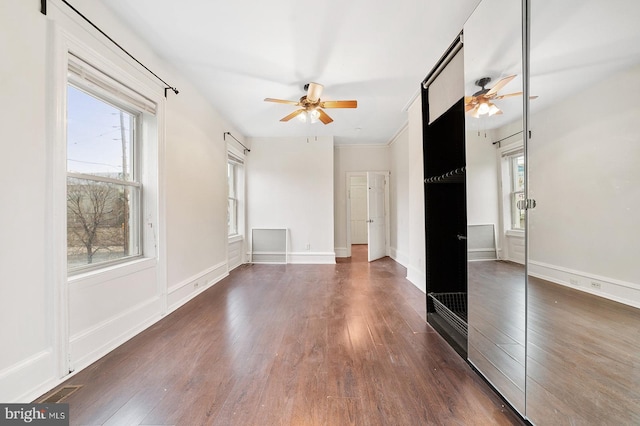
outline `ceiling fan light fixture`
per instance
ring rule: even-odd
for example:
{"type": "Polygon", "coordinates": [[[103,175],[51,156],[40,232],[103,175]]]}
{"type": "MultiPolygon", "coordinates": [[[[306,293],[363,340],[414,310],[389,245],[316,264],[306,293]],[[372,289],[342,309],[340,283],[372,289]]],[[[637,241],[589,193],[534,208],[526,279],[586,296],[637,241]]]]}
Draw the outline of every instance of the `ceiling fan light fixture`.
{"type": "Polygon", "coordinates": [[[307,112],[311,123],[317,123],[319,120],[320,114],[318,110],[317,109],[313,109],[307,112]]]}
{"type": "Polygon", "coordinates": [[[490,107],[487,102],[483,102],[478,105],[478,110],[477,108],[478,115],[483,115],[488,114],[491,108],[490,107]]]}
{"type": "Polygon", "coordinates": [[[307,115],[308,115],[307,111],[302,111],[297,117],[300,122],[305,123],[307,122],[307,115]]]}
{"type": "Polygon", "coordinates": [[[492,116],[497,113],[500,112],[500,109],[494,104],[492,102],[489,108],[488,115],[491,116],[492,116]]]}

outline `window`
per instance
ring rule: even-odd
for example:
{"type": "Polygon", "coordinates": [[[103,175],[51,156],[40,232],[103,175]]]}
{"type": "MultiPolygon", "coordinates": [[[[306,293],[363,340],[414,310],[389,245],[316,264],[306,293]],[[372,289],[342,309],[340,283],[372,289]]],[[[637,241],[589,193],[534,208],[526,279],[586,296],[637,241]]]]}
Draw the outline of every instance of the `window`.
{"type": "Polygon", "coordinates": [[[67,266],[69,273],[91,269],[127,260],[142,255],[142,231],[141,227],[143,188],[141,183],[139,157],[141,125],[144,111],[150,108],[140,108],[141,103],[132,92],[77,58],[72,58],[69,63],[67,94],[67,266]]]}
{"type": "Polygon", "coordinates": [[[228,224],[228,233],[229,237],[233,237],[242,236],[244,227],[244,217],[242,205],[244,198],[244,155],[229,148],[228,153],[227,171],[228,183],[228,210],[227,214],[228,224]]]}
{"type": "Polygon", "coordinates": [[[518,208],[518,201],[524,201],[524,183],[525,179],[524,156],[523,152],[508,157],[509,161],[509,172],[511,184],[510,196],[511,222],[511,229],[518,230],[523,230],[525,227],[525,211],[518,208]]]}
{"type": "Polygon", "coordinates": [[[238,210],[237,187],[237,165],[229,161],[228,166],[228,236],[238,235],[238,210]]]}

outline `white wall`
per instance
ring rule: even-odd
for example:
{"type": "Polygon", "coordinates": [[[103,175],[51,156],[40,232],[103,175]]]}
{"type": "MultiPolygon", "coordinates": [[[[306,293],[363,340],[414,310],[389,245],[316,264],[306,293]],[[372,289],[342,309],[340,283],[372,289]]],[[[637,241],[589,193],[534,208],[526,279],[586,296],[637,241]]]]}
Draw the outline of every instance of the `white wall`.
{"type": "Polygon", "coordinates": [[[409,170],[408,166],[409,156],[409,136],[408,127],[404,127],[393,140],[389,147],[391,176],[390,181],[390,221],[391,225],[390,236],[390,256],[395,260],[406,267],[409,263],[409,170]]]}
{"type": "Polygon", "coordinates": [[[336,145],[334,151],[334,159],[335,165],[334,182],[335,200],[334,198],[335,229],[335,252],[338,257],[346,257],[348,252],[347,241],[347,195],[346,191],[347,185],[346,180],[347,172],[386,171],[390,170],[389,153],[389,148],[385,145],[381,146],[375,145],[336,145]]]}
{"type": "MultiPolygon", "coordinates": [[[[179,96],[170,92],[163,109],[165,121],[160,125],[158,214],[152,219],[158,248],[149,247],[150,263],[126,276],[117,271],[87,276],[69,288],[67,304],[65,265],[56,270],[56,261],[65,250],[64,242],[57,229],[64,229],[64,214],[54,218],[51,209],[64,203],[64,188],[61,194],[52,181],[66,173],[56,160],[64,146],[52,131],[64,125],[56,116],[56,79],[54,65],[59,62],[60,34],[88,47],[99,58],[105,58],[158,91],[158,97],[162,98],[162,86],[59,2],[49,2],[49,16],[40,14],[40,1],[4,0],[0,4],[0,73],[3,83],[1,124],[3,135],[1,140],[4,162],[0,174],[3,190],[0,194],[0,220],[3,226],[0,248],[0,311],[2,350],[0,354],[0,402],[31,401],[61,381],[69,343],[75,358],[71,364],[80,368],[101,356],[227,274],[226,181],[226,148],[222,132],[229,131],[240,137],[175,69],[161,60],[136,36],[97,1],[75,0],[74,5],[149,67],[180,90],[179,96]],[[65,336],[66,314],[70,310],[74,317],[68,320],[70,336],[65,336]]],[[[330,206],[326,215],[332,218],[330,206]]]]}
{"type": "Polygon", "coordinates": [[[426,292],[426,271],[425,266],[426,262],[425,231],[424,189],[423,144],[422,107],[420,95],[408,109],[408,145],[409,211],[409,265],[407,265],[407,278],[422,291],[426,292]]]}
{"type": "Polygon", "coordinates": [[[312,138],[251,138],[251,151],[247,156],[246,176],[247,180],[248,216],[248,229],[255,228],[288,228],[290,233],[289,258],[290,263],[335,263],[333,200],[334,202],[333,161],[333,137],[312,138]]]}
{"type": "Polygon", "coordinates": [[[529,147],[529,196],[537,201],[537,208],[530,210],[529,229],[531,273],[640,307],[640,263],[637,259],[640,248],[640,223],[637,219],[640,208],[640,166],[640,138],[638,134],[638,118],[640,114],[640,67],[634,66],[590,87],[587,93],[575,95],[531,117],[532,138],[529,147]],[[602,284],[599,290],[590,284],[594,281],[602,284]]]}
{"type": "Polygon", "coordinates": [[[467,131],[465,136],[466,160],[467,221],[467,225],[475,225],[494,224],[497,231],[499,227],[498,200],[499,195],[498,178],[498,167],[496,159],[496,146],[492,144],[494,139],[490,130],[486,136],[482,132],[479,137],[476,131],[467,131]]]}

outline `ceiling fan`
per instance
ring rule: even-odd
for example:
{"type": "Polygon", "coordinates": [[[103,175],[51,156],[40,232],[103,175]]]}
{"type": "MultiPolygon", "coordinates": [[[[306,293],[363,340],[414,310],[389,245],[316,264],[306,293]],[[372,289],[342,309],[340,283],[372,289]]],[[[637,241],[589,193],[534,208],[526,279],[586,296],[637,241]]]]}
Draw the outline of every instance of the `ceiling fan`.
{"type": "MultiPolygon", "coordinates": [[[[470,112],[472,117],[477,118],[483,115],[499,115],[504,113],[492,101],[498,100],[515,96],[521,96],[524,92],[516,92],[503,95],[498,95],[499,91],[516,77],[516,75],[512,75],[503,78],[496,83],[492,88],[488,89],[484,87],[491,82],[491,77],[483,77],[474,83],[482,89],[472,95],[465,97],[465,112],[470,112]]],[[[534,99],[538,96],[531,96],[530,99],[534,99]]]]}
{"type": "Polygon", "coordinates": [[[322,101],[320,97],[323,89],[323,85],[311,82],[303,87],[308,93],[301,97],[299,101],[292,101],[269,98],[265,98],[264,101],[293,105],[301,107],[301,108],[282,118],[280,121],[286,122],[297,116],[304,122],[308,121],[314,123],[320,121],[326,125],[334,121],[329,115],[324,112],[323,108],[357,108],[357,100],[322,101]]]}

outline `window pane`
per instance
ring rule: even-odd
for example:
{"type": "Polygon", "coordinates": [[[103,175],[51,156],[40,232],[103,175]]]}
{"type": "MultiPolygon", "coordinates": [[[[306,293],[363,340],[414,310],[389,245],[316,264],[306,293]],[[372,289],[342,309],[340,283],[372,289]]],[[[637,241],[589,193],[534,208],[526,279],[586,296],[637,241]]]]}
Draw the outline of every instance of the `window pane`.
{"type": "Polygon", "coordinates": [[[518,201],[524,201],[524,192],[518,192],[513,194],[512,195],[512,203],[511,207],[512,215],[512,229],[525,229],[525,210],[518,209],[518,201]]]}
{"type": "Polygon", "coordinates": [[[237,200],[230,198],[228,200],[228,235],[235,235],[238,233],[237,226],[237,200]]]}
{"type": "Polygon", "coordinates": [[[228,163],[228,190],[229,194],[228,196],[232,198],[236,198],[236,183],[235,185],[236,177],[236,167],[234,164],[228,163]]]}
{"type": "Polygon", "coordinates": [[[139,188],[122,185],[68,177],[67,182],[67,253],[68,265],[70,269],[140,254],[138,228],[137,220],[134,213],[137,209],[139,194],[139,188]]]}
{"type": "Polygon", "coordinates": [[[86,93],[68,84],[67,101],[67,171],[125,180],[132,180],[132,144],[135,126],[135,116],[127,112],[86,93]]]}
{"type": "Polygon", "coordinates": [[[516,157],[513,157],[512,162],[513,186],[512,190],[515,192],[524,191],[524,155],[520,155],[516,157]]]}

